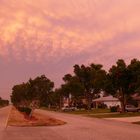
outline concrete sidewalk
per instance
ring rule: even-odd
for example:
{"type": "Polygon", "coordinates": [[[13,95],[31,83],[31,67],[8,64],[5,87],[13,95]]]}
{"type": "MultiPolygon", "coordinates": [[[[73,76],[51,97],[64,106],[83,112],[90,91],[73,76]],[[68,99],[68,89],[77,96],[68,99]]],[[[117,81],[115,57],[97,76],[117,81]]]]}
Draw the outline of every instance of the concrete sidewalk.
{"type": "Polygon", "coordinates": [[[129,117],[115,118],[105,118],[108,120],[112,120],[119,121],[132,123],[135,122],[140,122],[140,116],[136,117],[129,117]]]}

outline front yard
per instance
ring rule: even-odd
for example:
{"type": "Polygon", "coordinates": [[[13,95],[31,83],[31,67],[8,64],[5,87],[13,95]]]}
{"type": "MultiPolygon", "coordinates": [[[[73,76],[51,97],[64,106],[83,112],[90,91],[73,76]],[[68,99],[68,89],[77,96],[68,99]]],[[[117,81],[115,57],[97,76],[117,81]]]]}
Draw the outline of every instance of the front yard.
{"type": "Polygon", "coordinates": [[[85,109],[81,110],[69,111],[65,112],[66,113],[75,114],[80,115],[90,115],[95,114],[106,113],[110,113],[110,109],[100,109],[86,110],[85,109]]]}
{"type": "Polygon", "coordinates": [[[65,112],[67,113],[79,115],[82,115],[90,117],[103,118],[112,118],[127,117],[131,117],[140,116],[140,112],[128,112],[124,113],[114,112],[110,112],[110,110],[108,109],[95,109],[90,111],[86,110],[78,110],[70,112],[65,112]]]}
{"type": "Polygon", "coordinates": [[[90,117],[103,118],[114,118],[127,117],[133,117],[140,116],[140,112],[136,112],[132,113],[134,112],[131,112],[127,113],[129,112],[125,113],[121,113],[117,112],[119,113],[107,113],[93,114],[88,114],[86,115],[90,117]]]}
{"type": "MultiPolygon", "coordinates": [[[[80,115],[88,117],[101,118],[105,118],[109,119],[113,118],[114,120],[116,117],[116,120],[119,120],[119,118],[123,118],[124,121],[127,117],[128,119],[131,118],[131,119],[135,117],[140,117],[140,112],[128,112],[124,113],[116,112],[111,112],[110,109],[94,109],[90,111],[82,109],[83,110],[68,111],[63,111],[57,110],[58,112],[66,113],[69,114],[80,115]]],[[[138,121],[134,119],[135,120],[131,122],[135,124],[140,124],[140,120],[139,122],[140,119],[138,119],[138,121]]],[[[49,111],[56,111],[56,110],[46,109],[48,108],[42,108],[49,111]]]]}

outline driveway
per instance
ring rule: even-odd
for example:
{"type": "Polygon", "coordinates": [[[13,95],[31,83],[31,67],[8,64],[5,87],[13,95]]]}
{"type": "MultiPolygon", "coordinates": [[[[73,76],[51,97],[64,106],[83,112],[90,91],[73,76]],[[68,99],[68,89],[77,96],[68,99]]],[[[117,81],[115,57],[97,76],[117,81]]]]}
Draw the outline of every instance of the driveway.
{"type": "MultiPolygon", "coordinates": [[[[27,127],[29,128],[23,127],[8,127],[7,129],[0,132],[0,140],[140,140],[140,126],[138,125],[127,123],[120,122],[109,120],[108,120],[93,118],[84,117],[75,115],[67,114],[52,112],[41,110],[37,110],[38,113],[41,113],[45,115],[48,115],[67,122],[67,124],[61,126],[49,127],[27,127]]],[[[1,116],[3,111],[4,113],[4,109],[0,111],[1,116]]]]}

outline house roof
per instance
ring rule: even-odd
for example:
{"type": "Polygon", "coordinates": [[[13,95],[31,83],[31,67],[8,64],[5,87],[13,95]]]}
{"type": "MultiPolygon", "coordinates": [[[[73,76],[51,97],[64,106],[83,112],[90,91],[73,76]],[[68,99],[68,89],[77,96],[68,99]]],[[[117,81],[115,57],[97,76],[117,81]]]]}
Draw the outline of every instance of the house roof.
{"type": "Polygon", "coordinates": [[[139,100],[140,102],[140,94],[138,93],[135,94],[131,97],[135,100],[139,100]]]}
{"type": "Polygon", "coordinates": [[[107,101],[105,102],[109,101],[107,102],[115,101],[119,101],[119,99],[112,96],[107,96],[105,97],[101,97],[93,100],[93,102],[104,102],[107,101]]]}

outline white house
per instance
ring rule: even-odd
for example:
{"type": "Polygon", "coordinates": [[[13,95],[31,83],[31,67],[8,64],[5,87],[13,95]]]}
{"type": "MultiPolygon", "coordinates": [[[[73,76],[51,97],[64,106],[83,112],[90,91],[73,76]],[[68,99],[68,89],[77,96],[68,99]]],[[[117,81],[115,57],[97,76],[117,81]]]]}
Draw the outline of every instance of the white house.
{"type": "Polygon", "coordinates": [[[98,104],[101,104],[102,103],[106,105],[108,109],[109,108],[113,106],[120,106],[121,104],[118,98],[116,98],[110,95],[111,96],[101,97],[93,100],[94,103],[96,103],[96,108],[98,108],[98,104]]]}

